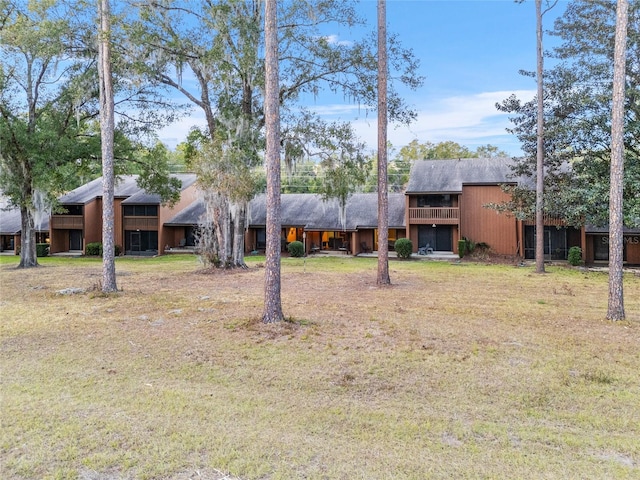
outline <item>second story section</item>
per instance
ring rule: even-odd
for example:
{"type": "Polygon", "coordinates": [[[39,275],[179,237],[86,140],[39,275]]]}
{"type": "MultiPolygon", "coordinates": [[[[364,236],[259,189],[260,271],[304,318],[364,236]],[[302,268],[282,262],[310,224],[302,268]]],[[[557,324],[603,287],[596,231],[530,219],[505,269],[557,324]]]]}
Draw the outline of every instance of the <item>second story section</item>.
{"type": "MultiPolygon", "coordinates": [[[[494,158],[481,158],[442,160],[432,160],[416,161],[413,166],[406,192],[407,200],[406,223],[417,225],[423,224],[434,225],[460,225],[464,213],[461,209],[463,202],[463,193],[465,186],[494,187],[501,184],[514,182],[508,177],[511,171],[509,167],[511,159],[500,157],[494,158]]],[[[494,188],[486,188],[473,192],[476,196],[479,192],[486,191],[487,199],[479,198],[474,200],[473,204],[488,203],[495,200],[494,188]]]]}

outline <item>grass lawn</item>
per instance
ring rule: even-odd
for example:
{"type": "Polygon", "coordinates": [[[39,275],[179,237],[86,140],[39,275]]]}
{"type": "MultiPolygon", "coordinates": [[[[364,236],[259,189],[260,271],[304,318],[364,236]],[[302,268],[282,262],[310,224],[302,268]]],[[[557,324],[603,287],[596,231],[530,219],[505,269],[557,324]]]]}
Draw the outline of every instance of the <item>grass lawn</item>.
{"type": "Polygon", "coordinates": [[[291,320],[275,326],[258,323],[263,304],[263,257],[248,257],[248,271],[204,274],[192,255],[154,258],[117,260],[118,294],[100,294],[101,263],[98,259],[43,258],[39,269],[17,270],[18,257],[0,257],[1,333],[0,476],[5,479],[257,479],[640,478],[640,275],[628,272],[625,277],[626,322],[606,322],[608,275],[558,266],[539,276],[529,267],[460,263],[391,261],[392,287],[376,288],[376,258],[283,258],[283,309],[291,320]],[[69,288],[82,289],[78,294],[57,293],[69,288]]]}

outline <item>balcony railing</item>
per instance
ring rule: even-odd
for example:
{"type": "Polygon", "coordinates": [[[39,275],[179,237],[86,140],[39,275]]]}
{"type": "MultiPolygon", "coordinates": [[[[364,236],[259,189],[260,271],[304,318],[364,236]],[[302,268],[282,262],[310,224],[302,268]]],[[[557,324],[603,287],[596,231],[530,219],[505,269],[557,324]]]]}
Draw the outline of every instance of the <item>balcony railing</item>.
{"type": "Polygon", "coordinates": [[[82,215],[53,215],[51,219],[51,229],[66,229],[79,230],[83,229],[84,224],[82,215]]]}
{"type": "Polygon", "coordinates": [[[435,224],[457,224],[459,221],[459,208],[455,207],[419,207],[417,208],[409,208],[409,222],[415,224],[426,224],[430,223],[435,224]]]}
{"type": "Polygon", "coordinates": [[[158,230],[158,217],[142,216],[124,216],[124,230],[158,230]]]}
{"type": "MultiPolygon", "coordinates": [[[[558,216],[547,214],[543,214],[544,224],[546,226],[555,226],[559,227],[566,226],[566,222],[558,216]]],[[[536,225],[536,219],[534,218],[524,220],[524,224],[528,226],[536,225]]]]}

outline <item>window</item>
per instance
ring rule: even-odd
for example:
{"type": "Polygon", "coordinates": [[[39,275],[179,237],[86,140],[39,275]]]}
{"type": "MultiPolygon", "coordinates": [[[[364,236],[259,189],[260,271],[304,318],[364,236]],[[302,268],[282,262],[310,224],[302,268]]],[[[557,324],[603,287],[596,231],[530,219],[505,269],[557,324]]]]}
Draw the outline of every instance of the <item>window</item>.
{"type": "Polygon", "coordinates": [[[124,205],[124,216],[149,216],[154,217],[158,216],[158,205],[124,205]]]}
{"type": "Polygon", "coordinates": [[[443,194],[441,195],[421,195],[417,197],[417,207],[451,207],[452,203],[451,194],[443,194]]]}
{"type": "Polygon", "coordinates": [[[66,211],[61,212],[60,215],[72,215],[79,216],[83,214],[83,209],[82,205],[65,205],[67,206],[63,206],[63,207],[66,211]]]}

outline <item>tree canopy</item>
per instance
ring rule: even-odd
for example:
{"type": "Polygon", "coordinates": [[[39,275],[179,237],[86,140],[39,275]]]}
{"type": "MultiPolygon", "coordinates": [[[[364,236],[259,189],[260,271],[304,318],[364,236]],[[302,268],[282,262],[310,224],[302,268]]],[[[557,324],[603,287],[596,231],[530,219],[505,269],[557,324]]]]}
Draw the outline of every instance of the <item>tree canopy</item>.
{"type": "MultiPolygon", "coordinates": [[[[608,222],[609,188],[609,169],[611,154],[611,123],[615,18],[615,3],[607,0],[575,0],[569,3],[564,14],[558,18],[551,33],[559,38],[562,43],[550,53],[558,62],[556,66],[545,72],[544,108],[545,122],[545,209],[547,213],[560,214],[571,224],[580,225],[585,222],[602,226],[608,222]]],[[[630,4],[627,39],[624,153],[625,161],[624,190],[624,224],[631,227],[640,225],[640,55],[640,5],[635,1],[630,4]]],[[[526,156],[518,163],[514,175],[531,175],[534,170],[535,151],[536,100],[524,101],[513,96],[496,106],[501,110],[512,114],[512,131],[520,140],[526,156]]],[[[524,216],[531,211],[530,196],[525,190],[515,189],[513,202],[524,216]]]]}

